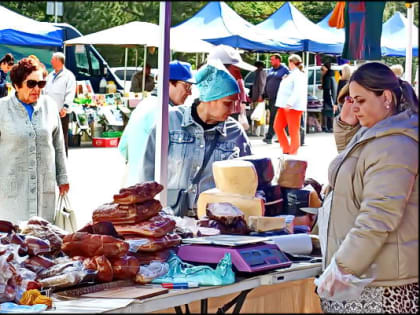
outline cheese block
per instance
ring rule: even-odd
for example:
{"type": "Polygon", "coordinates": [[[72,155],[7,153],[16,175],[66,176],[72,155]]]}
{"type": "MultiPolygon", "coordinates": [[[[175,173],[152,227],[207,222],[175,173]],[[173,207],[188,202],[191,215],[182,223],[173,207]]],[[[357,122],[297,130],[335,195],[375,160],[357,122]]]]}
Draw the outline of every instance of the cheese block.
{"type": "Polygon", "coordinates": [[[307,162],[302,160],[297,160],[289,159],[284,161],[281,166],[280,175],[278,179],[278,183],[281,187],[288,188],[293,188],[298,189],[303,188],[306,171],[307,166],[307,162]]]}
{"type": "Polygon", "coordinates": [[[213,203],[228,202],[239,208],[244,214],[246,222],[249,216],[263,216],[265,211],[264,203],[264,199],[258,197],[242,196],[237,194],[233,194],[222,192],[218,188],[214,188],[202,192],[199,196],[197,203],[197,214],[198,218],[206,217],[206,209],[208,203],[213,203]]]}
{"type": "Polygon", "coordinates": [[[266,157],[261,157],[253,155],[247,155],[249,156],[244,156],[237,159],[239,159],[251,162],[254,166],[256,170],[258,179],[258,189],[262,189],[262,187],[270,184],[274,177],[274,170],[272,162],[270,158],[266,157]]]}
{"type": "Polygon", "coordinates": [[[258,177],[254,166],[251,162],[235,159],[231,160],[217,161],[212,164],[214,181],[215,181],[216,188],[225,193],[236,194],[245,196],[254,197],[258,186],[258,177]]]}
{"type": "Polygon", "coordinates": [[[251,230],[258,232],[262,232],[279,230],[285,228],[286,225],[284,217],[275,217],[253,216],[249,216],[248,219],[248,225],[251,230]]]}

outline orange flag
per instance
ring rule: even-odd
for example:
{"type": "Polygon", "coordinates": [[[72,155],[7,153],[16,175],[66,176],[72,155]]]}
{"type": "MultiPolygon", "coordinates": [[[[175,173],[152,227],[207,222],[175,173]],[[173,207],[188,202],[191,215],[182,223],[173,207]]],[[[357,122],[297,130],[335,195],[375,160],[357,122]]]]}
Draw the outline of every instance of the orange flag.
{"type": "Polygon", "coordinates": [[[345,2],[346,1],[338,1],[336,5],[328,22],[329,26],[338,28],[344,28],[345,24],[344,18],[345,2]]]}

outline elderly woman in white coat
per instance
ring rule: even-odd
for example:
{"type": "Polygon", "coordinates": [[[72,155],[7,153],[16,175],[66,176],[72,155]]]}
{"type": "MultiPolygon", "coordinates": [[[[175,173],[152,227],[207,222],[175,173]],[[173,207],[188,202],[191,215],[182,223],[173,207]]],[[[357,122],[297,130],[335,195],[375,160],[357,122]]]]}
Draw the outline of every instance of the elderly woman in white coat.
{"type": "Polygon", "coordinates": [[[303,70],[303,66],[302,61],[299,55],[293,54],[288,57],[288,65],[290,72],[282,81],[279,87],[277,94],[276,102],[275,106],[278,107],[274,123],[274,128],[279,142],[284,154],[296,155],[300,145],[300,129],[301,117],[307,106],[307,80],[303,70]],[[287,125],[290,138],[290,143],[287,137],[285,131],[287,125]]]}
{"type": "Polygon", "coordinates": [[[65,194],[69,189],[67,174],[64,142],[59,114],[54,100],[45,95],[41,95],[41,91],[46,85],[41,64],[29,58],[25,58],[12,68],[10,75],[16,93],[0,100],[0,219],[12,221],[17,224],[21,221],[36,215],[44,218],[51,222],[54,218],[56,195],[56,184],[58,184],[60,194],[65,194]]]}

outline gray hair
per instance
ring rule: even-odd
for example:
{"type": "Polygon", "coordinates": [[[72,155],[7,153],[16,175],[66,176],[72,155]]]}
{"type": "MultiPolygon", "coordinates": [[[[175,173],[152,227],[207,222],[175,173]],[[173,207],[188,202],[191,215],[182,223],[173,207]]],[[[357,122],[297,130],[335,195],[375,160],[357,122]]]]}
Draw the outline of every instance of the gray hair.
{"type": "Polygon", "coordinates": [[[55,52],[54,54],[53,52],[52,58],[55,58],[59,60],[64,64],[65,64],[65,57],[64,53],[60,52],[55,52]]]}

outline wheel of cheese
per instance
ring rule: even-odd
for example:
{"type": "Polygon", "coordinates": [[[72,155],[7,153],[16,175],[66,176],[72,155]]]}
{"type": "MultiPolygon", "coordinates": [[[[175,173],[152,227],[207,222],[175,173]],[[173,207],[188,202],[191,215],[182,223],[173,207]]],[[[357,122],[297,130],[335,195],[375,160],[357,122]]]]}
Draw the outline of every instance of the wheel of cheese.
{"type": "Polygon", "coordinates": [[[217,161],[212,164],[215,184],[217,189],[225,193],[236,194],[244,196],[254,197],[258,186],[258,180],[257,173],[254,166],[251,162],[237,159],[231,160],[217,161]]]}
{"type": "Polygon", "coordinates": [[[261,189],[261,187],[265,186],[270,184],[274,177],[274,170],[272,162],[270,158],[266,157],[262,157],[251,155],[247,156],[244,156],[240,158],[239,159],[251,162],[254,166],[256,170],[258,178],[258,189],[261,189]]]}

